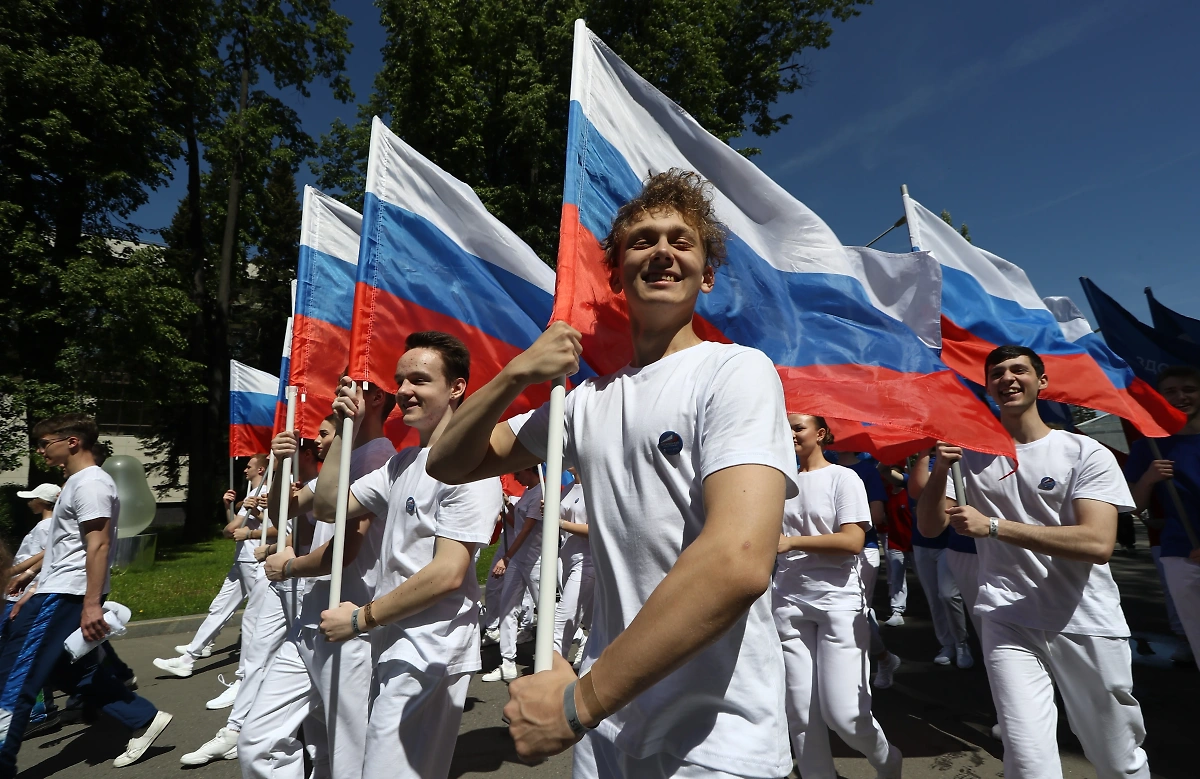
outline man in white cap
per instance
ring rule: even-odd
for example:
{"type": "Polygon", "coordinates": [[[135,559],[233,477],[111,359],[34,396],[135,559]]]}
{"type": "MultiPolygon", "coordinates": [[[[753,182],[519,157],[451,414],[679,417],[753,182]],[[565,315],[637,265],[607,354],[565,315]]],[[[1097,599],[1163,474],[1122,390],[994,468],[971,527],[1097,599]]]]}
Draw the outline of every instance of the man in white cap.
{"type": "Polygon", "coordinates": [[[30,490],[17,492],[17,497],[28,500],[29,509],[39,519],[23,539],[14,557],[6,594],[6,600],[2,619],[7,619],[14,605],[29,586],[36,578],[41,566],[50,532],[50,526],[55,504],[61,490],[56,484],[44,483],[30,490]]]}

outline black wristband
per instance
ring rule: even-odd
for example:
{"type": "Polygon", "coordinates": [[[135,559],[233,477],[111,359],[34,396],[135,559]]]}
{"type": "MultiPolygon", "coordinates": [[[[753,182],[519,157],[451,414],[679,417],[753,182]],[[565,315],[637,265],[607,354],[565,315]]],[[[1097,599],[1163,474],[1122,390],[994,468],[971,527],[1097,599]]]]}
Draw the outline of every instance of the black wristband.
{"type": "Polygon", "coordinates": [[[575,699],[575,692],[577,681],[573,681],[565,687],[563,704],[565,716],[569,726],[575,736],[581,736],[589,729],[579,721],[575,699]]]}

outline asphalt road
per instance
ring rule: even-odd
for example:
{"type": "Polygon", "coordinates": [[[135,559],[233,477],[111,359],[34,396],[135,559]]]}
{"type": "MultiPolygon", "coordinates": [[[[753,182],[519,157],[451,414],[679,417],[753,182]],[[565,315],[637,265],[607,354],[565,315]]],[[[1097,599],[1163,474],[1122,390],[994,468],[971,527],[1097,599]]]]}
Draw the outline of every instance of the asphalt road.
{"type": "MultiPolygon", "coordinates": [[[[985,675],[980,663],[970,670],[934,666],[931,661],[938,648],[915,574],[909,573],[909,610],[904,627],[883,628],[890,648],[904,660],[892,689],[875,692],[874,711],[889,737],[905,754],[904,776],[914,779],[989,779],[1002,776],[1002,746],[989,735],[995,720],[985,675]]],[[[1121,586],[1125,611],[1134,633],[1135,694],[1142,705],[1149,734],[1145,743],[1154,776],[1166,779],[1192,779],[1200,774],[1192,749],[1193,704],[1200,692],[1200,675],[1194,666],[1176,667],[1168,660],[1177,640],[1167,630],[1158,581],[1142,539],[1137,556],[1115,555],[1112,566],[1121,586]]],[[[177,635],[121,640],[116,645],[123,659],[139,673],[140,692],[176,718],[142,762],[121,770],[121,777],[162,777],[186,770],[206,779],[241,776],[236,761],[220,762],[194,769],[182,769],[178,758],[213,736],[229,712],[208,712],[203,704],[221,690],[216,675],[232,676],[237,660],[234,631],[226,631],[214,656],[197,664],[197,672],[187,680],[157,676],[151,658],[173,654],[173,647],[191,636],[177,635]]],[[[560,755],[534,768],[519,763],[500,718],[507,695],[503,683],[483,683],[478,675],[472,681],[450,777],[532,777],[550,779],[570,776],[570,754],[560,755]]],[[[124,730],[102,718],[90,726],[79,722],[25,743],[20,753],[21,778],[81,777],[108,769],[128,737],[124,730]]],[[[1096,777],[1066,723],[1060,716],[1059,741],[1065,777],[1096,777]]],[[[834,738],[838,772],[846,779],[871,779],[875,775],[865,761],[834,738]]],[[[484,650],[485,670],[498,665],[498,651],[494,647],[484,650]]],[[[526,644],[518,661],[530,665],[532,644],[526,644]]],[[[885,597],[876,604],[886,616],[885,597]]]]}

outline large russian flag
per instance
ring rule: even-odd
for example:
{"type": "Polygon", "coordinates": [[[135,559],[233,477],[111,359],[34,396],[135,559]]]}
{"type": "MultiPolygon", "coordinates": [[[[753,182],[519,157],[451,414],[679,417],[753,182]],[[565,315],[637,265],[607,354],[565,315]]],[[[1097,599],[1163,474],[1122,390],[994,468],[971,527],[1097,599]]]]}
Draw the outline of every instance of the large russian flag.
{"type": "Polygon", "coordinates": [[[1044,398],[1105,411],[1126,419],[1148,436],[1166,436],[1180,429],[1184,418],[1156,392],[1126,371],[1117,370],[1099,360],[1083,345],[1069,340],[1020,267],[970,244],[949,224],[914,200],[906,197],[906,212],[913,249],[930,252],[942,265],[942,360],[969,380],[985,383],[984,364],[987,354],[999,345],[1014,344],[1029,347],[1042,357],[1050,380],[1044,398]]]}
{"type": "Polygon", "coordinates": [[[300,438],[315,438],[321,421],[330,414],[339,379],[348,366],[352,316],[362,217],[358,212],[310,186],[305,186],[303,197],[303,212],[289,371],[289,381],[297,390],[296,432],[300,438]]]}
{"type": "Polygon", "coordinates": [[[229,457],[243,457],[269,451],[279,378],[236,361],[230,360],[230,412],[229,457]]]}
{"type": "MultiPolygon", "coordinates": [[[[490,381],[509,361],[530,346],[547,325],[553,305],[554,274],[527,244],[489,213],[470,187],[446,173],[398,138],[376,117],[373,123],[351,330],[350,376],[395,391],[394,371],[408,335],[414,331],[439,330],[459,337],[471,351],[471,375],[468,392],[490,381]]],[[[508,409],[513,414],[539,406],[549,397],[549,386],[533,386],[508,409]]],[[[582,376],[595,375],[585,365],[582,376]]]]}
{"type": "Polygon", "coordinates": [[[584,333],[584,356],[601,373],[613,372],[629,362],[631,341],[623,297],[612,294],[600,246],[619,207],[639,193],[646,173],[678,168],[695,171],[712,184],[715,211],[727,227],[728,263],[718,270],[715,291],[700,296],[695,327],[701,337],[758,347],[777,364],[790,408],[833,417],[869,422],[997,453],[1013,453],[1011,438],[936,356],[940,279],[930,258],[845,248],[825,223],[740,154],[704,130],[694,119],[634,72],[580,21],[576,22],[566,170],[554,318],[566,321],[584,333]],[[909,324],[927,331],[925,343],[909,324]]]}

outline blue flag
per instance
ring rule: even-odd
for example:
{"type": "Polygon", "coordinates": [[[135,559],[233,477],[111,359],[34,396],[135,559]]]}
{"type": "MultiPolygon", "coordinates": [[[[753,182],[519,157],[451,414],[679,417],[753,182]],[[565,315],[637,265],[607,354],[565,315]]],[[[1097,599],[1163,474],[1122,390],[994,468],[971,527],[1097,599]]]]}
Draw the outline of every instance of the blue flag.
{"type": "Polygon", "coordinates": [[[1159,371],[1172,365],[1186,364],[1200,367],[1200,347],[1179,339],[1168,339],[1153,328],[1139,321],[1086,277],[1081,276],[1080,280],[1102,335],[1108,346],[1127,363],[1137,376],[1153,386],[1159,371]]]}
{"type": "Polygon", "coordinates": [[[1150,287],[1145,287],[1145,292],[1148,302],[1154,328],[1169,339],[1181,339],[1196,345],[1200,345],[1200,320],[1180,314],[1167,307],[1155,299],[1150,287]]]}

